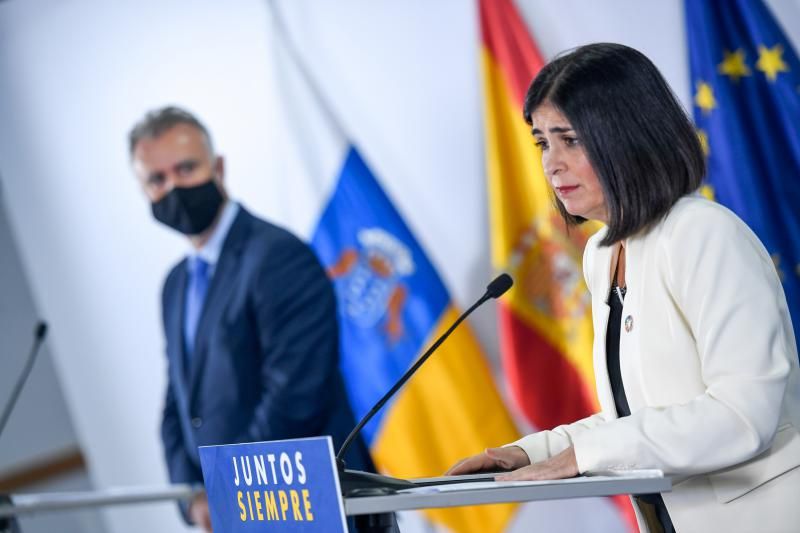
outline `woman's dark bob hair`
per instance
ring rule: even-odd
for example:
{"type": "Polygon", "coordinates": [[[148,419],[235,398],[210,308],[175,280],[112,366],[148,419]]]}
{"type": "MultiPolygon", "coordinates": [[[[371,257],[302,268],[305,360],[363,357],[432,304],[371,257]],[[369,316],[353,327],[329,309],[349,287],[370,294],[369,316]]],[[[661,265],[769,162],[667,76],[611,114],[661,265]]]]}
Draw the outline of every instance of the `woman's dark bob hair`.
{"type": "MultiPolygon", "coordinates": [[[[694,126],[654,64],[645,56],[632,48],[617,44],[599,43],[579,47],[558,57],[546,65],[535,78],[527,92],[524,104],[524,118],[532,125],[532,115],[539,106],[549,103],[559,110],[570,123],[581,143],[601,185],[608,211],[608,232],[600,244],[607,246],[647,229],[664,217],[679,198],[698,189],[705,172],[704,156],[694,126]]],[[[573,225],[582,223],[586,219],[569,214],[560,200],[556,199],[557,207],[567,223],[573,225]]]]}

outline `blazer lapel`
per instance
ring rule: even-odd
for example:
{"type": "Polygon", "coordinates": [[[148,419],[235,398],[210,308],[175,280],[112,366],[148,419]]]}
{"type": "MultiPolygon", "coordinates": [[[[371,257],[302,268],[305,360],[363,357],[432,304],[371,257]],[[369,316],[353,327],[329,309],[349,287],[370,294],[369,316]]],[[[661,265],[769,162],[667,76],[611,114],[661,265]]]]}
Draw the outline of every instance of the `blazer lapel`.
{"type": "Polygon", "coordinates": [[[643,292],[645,288],[643,284],[642,275],[646,266],[643,252],[645,236],[634,236],[626,240],[626,270],[625,274],[627,289],[623,311],[620,344],[620,368],[629,407],[633,413],[644,403],[640,383],[640,356],[638,348],[638,341],[642,318],[640,312],[643,292]],[[624,327],[629,316],[630,318],[629,328],[624,327]]]}
{"type": "Polygon", "coordinates": [[[194,352],[189,381],[192,401],[194,400],[202,370],[208,355],[210,338],[213,331],[219,326],[222,313],[237,281],[241,253],[249,231],[249,220],[251,216],[241,207],[240,211],[230,229],[215,269],[199,321],[196,335],[194,352]]]}
{"type": "Polygon", "coordinates": [[[186,373],[185,362],[185,346],[183,330],[186,285],[187,281],[186,261],[184,260],[178,266],[176,271],[175,292],[173,297],[175,301],[174,305],[169,306],[166,328],[166,333],[168,341],[169,358],[174,366],[176,375],[174,376],[178,382],[182,393],[188,377],[186,373]]]}
{"type": "Polygon", "coordinates": [[[610,308],[607,302],[610,286],[610,271],[613,252],[613,247],[597,247],[593,276],[592,310],[594,331],[593,361],[596,377],[598,399],[603,411],[616,413],[608,372],[606,348],[606,340],[610,308]]]}

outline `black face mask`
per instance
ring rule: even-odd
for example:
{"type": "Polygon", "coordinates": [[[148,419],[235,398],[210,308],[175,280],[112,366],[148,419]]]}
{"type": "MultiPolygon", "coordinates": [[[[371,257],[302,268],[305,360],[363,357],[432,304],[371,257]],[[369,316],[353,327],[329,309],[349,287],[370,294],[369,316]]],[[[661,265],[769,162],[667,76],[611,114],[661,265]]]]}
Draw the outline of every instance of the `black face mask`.
{"type": "Polygon", "coordinates": [[[152,204],[152,212],[155,219],[172,228],[187,235],[197,235],[209,228],[219,212],[224,199],[213,178],[203,184],[192,187],[175,187],[162,199],[152,204]]]}

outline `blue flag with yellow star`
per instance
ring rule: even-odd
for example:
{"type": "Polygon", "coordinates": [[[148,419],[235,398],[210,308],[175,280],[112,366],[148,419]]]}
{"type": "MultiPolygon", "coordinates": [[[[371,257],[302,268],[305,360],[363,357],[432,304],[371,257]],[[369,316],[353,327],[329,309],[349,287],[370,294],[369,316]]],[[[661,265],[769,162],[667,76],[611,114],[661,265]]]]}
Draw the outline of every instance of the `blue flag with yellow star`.
{"type": "Polygon", "coordinates": [[[800,62],[796,53],[767,7],[761,0],[686,0],[685,4],[695,120],[708,163],[708,184],[714,199],[736,212],[757,234],[771,255],[783,283],[797,338],[800,328],[800,132],[800,62]]]}

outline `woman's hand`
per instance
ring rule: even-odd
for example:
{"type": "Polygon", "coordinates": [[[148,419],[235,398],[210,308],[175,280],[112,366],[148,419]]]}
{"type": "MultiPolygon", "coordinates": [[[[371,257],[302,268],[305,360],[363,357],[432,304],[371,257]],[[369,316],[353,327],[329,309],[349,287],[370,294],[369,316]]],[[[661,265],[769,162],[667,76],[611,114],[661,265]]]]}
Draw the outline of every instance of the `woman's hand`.
{"type": "Polygon", "coordinates": [[[560,453],[544,461],[536,463],[526,466],[505,474],[501,474],[495,477],[495,481],[547,480],[569,478],[579,474],[575,455],[573,447],[569,447],[560,453]]]}
{"type": "Polygon", "coordinates": [[[484,472],[492,472],[500,470],[515,470],[531,463],[526,453],[519,446],[508,446],[510,447],[490,448],[480,454],[461,460],[448,470],[444,475],[459,475],[484,472]]]}

